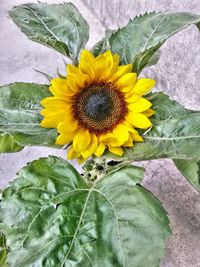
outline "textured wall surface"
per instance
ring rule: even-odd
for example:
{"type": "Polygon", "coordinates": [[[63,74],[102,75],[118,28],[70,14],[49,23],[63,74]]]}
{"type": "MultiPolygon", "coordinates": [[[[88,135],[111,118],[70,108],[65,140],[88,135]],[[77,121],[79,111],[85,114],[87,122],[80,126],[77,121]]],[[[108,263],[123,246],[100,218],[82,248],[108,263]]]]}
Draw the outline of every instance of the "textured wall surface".
{"type": "MultiPolygon", "coordinates": [[[[200,195],[190,186],[176,169],[170,160],[158,160],[144,163],[147,173],[143,184],[156,195],[163,203],[169,214],[173,231],[173,235],[168,240],[166,252],[166,256],[161,265],[163,267],[200,267],[200,195]]],[[[163,90],[173,98],[192,109],[200,109],[200,35],[197,29],[192,26],[172,37],[162,48],[162,57],[157,65],[144,71],[141,76],[151,77],[157,80],[157,85],[156,90],[163,90]]],[[[6,13],[12,6],[26,2],[37,2],[33,0],[0,0],[0,84],[8,83],[16,81],[39,82],[45,82],[44,78],[34,71],[33,68],[49,73],[52,77],[56,75],[57,68],[64,73],[65,69],[63,62],[62,56],[55,52],[38,44],[30,42],[7,17],[6,13]]],[[[114,29],[127,23],[128,20],[138,14],[148,11],[188,11],[200,14],[200,0],[112,0],[108,1],[104,0],[71,0],[80,10],[89,23],[91,28],[90,42],[88,44],[88,49],[102,37],[106,28],[110,28],[114,29]]],[[[28,162],[34,159],[51,154],[64,157],[66,152],[45,148],[26,148],[21,152],[14,154],[6,154],[0,155],[0,187],[5,187],[9,180],[13,179],[17,171],[28,162]]],[[[64,1],[55,1],[45,0],[45,2],[54,2],[56,3],[64,1]]]]}

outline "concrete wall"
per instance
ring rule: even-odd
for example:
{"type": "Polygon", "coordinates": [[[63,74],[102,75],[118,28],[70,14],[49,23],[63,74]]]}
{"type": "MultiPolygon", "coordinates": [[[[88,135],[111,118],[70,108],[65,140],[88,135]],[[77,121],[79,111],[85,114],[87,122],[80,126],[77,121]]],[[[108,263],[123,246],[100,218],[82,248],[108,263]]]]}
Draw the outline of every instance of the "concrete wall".
{"type": "MultiPolygon", "coordinates": [[[[166,257],[162,262],[162,267],[200,267],[200,195],[190,186],[176,169],[170,159],[143,163],[146,167],[146,176],[143,184],[156,195],[163,203],[169,214],[173,230],[173,234],[168,241],[166,253],[166,257]]],[[[177,34],[173,37],[163,46],[161,59],[157,65],[146,70],[141,75],[157,79],[157,90],[163,90],[189,108],[200,109],[200,77],[199,73],[200,67],[200,35],[197,29],[193,25],[187,29],[177,34]]],[[[46,82],[43,78],[32,69],[35,68],[55,76],[57,68],[64,73],[65,69],[63,63],[62,56],[55,52],[38,44],[30,42],[7,17],[6,13],[12,6],[26,2],[37,2],[34,0],[0,0],[0,84],[8,83],[16,81],[39,82],[46,82]]],[[[91,34],[88,48],[102,37],[106,28],[115,28],[124,25],[128,20],[138,14],[148,11],[188,11],[200,14],[200,0],[131,0],[112,0],[108,1],[104,0],[76,0],[72,1],[80,10],[89,23],[91,28],[91,34]]],[[[65,156],[65,152],[61,151],[44,148],[26,148],[21,152],[14,154],[6,154],[0,155],[0,187],[5,187],[9,180],[13,179],[17,171],[28,162],[41,156],[46,156],[50,154],[65,156]]],[[[53,1],[57,3],[64,1],[53,1]]],[[[44,2],[54,2],[49,0],[44,2]]]]}

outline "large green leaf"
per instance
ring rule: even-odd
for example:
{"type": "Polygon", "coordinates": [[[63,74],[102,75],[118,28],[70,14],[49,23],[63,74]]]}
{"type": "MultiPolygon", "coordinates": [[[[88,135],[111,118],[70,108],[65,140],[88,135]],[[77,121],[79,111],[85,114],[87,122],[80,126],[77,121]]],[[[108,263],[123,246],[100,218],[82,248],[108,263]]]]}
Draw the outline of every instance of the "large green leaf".
{"type": "Polygon", "coordinates": [[[23,149],[23,146],[18,145],[14,140],[13,136],[9,135],[11,134],[6,134],[2,133],[1,135],[0,133],[0,153],[2,153],[17,152],[23,149]]]}
{"type": "Polygon", "coordinates": [[[0,232],[0,266],[2,267],[6,267],[7,265],[6,266],[7,251],[5,238],[0,232]]]}
{"type": "Polygon", "coordinates": [[[5,234],[10,251],[8,255],[8,262],[10,267],[28,267],[35,266],[39,267],[72,266],[83,266],[112,267],[123,266],[138,267],[145,266],[158,267],[164,252],[165,240],[170,233],[169,222],[165,211],[159,201],[148,191],[138,184],[141,180],[144,173],[142,169],[130,165],[108,175],[91,187],[87,186],[75,169],[64,160],[54,157],[48,157],[33,162],[19,172],[18,176],[4,192],[0,208],[0,225],[5,234]]]}
{"type": "Polygon", "coordinates": [[[200,161],[186,160],[174,160],[174,162],[176,166],[178,169],[187,180],[190,183],[200,192],[200,161]]]}
{"type": "Polygon", "coordinates": [[[0,132],[5,134],[9,134],[13,137],[15,142],[21,146],[35,145],[48,146],[54,146],[57,134],[55,129],[46,129],[41,127],[40,124],[42,117],[40,114],[42,107],[39,102],[44,98],[50,95],[48,88],[48,86],[28,83],[14,83],[0,87],[0,132]]]}
{"type": "Polygon", "coordinates": [[[154,109],[156,113],[155,114],[151,119],[154,123],[157,123],[162,120],[166,120],[174,118],[179,118],[182,116],[188,115],[194,113],[198,112],[187,109],[183,106],[174,100],[170,99],[171,98],[167,95],[161,92],[158,93],[149,93],[146,97],[148,100],[152,102],[153,109],[154,109]]]}
{"type": "Polygon", "coordinates": [[[85,45],[89,38],[89,27],[87,23],[77,9],[72,3],[54,4],[53,5],[42,3],[29,3],[14,7],[9,13],[9,15],[21,30],[29,39],[37,42],[47,46],[54,49],[75,61],[77,60],[79,52],[85,45]]]}
{"type": "Polygon", "coordinates": [[[142,70],[145,66],[155,64],[158,60],[158,55],[157,51],[166,40],[171,36],[177,32],[192,24],[197,24],[200,20],[200,16],[195,14],[187,13],[157,13],[154,12],[150,13],[146,13],[129,21],[129,23],[124,27],[118,30],[106,34],[105,38],[95,45],[93,49],[94,54],[97,55],[110,48],[113,53],[119,53],[121,60],[121,64],[126,64],[130,63],[133,64],[133,70],[138,73],[142,70]]]}

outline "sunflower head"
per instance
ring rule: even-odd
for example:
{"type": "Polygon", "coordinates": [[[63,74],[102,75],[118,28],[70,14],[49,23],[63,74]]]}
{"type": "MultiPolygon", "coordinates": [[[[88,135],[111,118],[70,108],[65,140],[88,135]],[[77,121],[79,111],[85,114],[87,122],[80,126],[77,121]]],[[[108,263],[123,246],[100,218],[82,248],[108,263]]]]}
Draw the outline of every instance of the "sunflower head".
{"type": "Polygon", "coordinates": [[[109,50],[95,58],[89,51],[83,50],[80,57],[79,66],[67,65],[67,74],[66,78],[56,78],[51,81],[50,91],[54,95],[43,99],[41,103],[45,108],[40,112],[44,117],[41,123],[41,127],[52,128],[57,128],[59,135],[55,143],[62,145],[72,143],[67,156],[70,159],[78,158],[79,162],[84,161],[92,155],[101,156],[106,148],[111,152],[119,156],[123,155],[123,147],[132,147],[134,141],[144,141],[135,128],[146,129],[152,125],[149,117],[155,112],[150,108],[152,104],[142,96],[150,91],[155,84],[154,79],[137,79],[136,73],[132,73],[132,64],[119,66],[119,57],[117,54],[113,55],[109,50]]]}

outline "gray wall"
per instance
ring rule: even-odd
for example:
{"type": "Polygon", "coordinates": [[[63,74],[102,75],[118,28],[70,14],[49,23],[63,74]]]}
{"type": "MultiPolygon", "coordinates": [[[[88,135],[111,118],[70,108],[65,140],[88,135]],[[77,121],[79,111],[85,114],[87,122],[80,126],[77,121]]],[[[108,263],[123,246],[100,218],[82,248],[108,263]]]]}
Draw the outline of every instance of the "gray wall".
{"type": "MultiPolygon", "coordinates": [[[[146,168],[146,176],[144,180],[144,185],[156,195],[163,203],[169,214],[174,235],[170,237],[167,244],[166,257],[162,263],[162,267],[200,267],[200,195],[190,186],[176,169],[170,159],[143,163],[146,168]]],[[[146,70],[141,75],[157,79],[157,85],[156,90],[163,90],[173,98],[178,100],[183,104],[192,109],[200,109],[200,77],[199,73],[200,69],[200,35],[195,27],[193,26],[177,34],[165,43],[162,49],[162,56],[160,61],[157,65],[146,70]]],[[[55,52],[38,44],[30,42],[26,38],[7,17],[6,13],[12,6],[26,2],[37,2],[34,0],[0,0],[0,84],[8,83],[16,81],[39,82],[45,82],[44,78],[32,70],[35,68],[55,76],[57,68],[64,73],[65,69],[63,62],[62,56],[55,52]]],[[[80,10],[89,23],[91,28],[91,34],[88,48],[102,37],[106,28],[115,28],[124,25],[131,18],[138,14],[148,11],[189,11],[200,14],[200,0],[131,0],[112,0],[108,1],[104,0],[76,0],[72,1],[80,10]]],[[[0,155],[0,187],[5,187],[9,180],[13,179],[17,171],[28,162],[34,159],[51,154],[58,155],[64,157],[66,152],[44,148],[34,148],[26,148],[21,152],[14,154],[8,154],[0,155]]],[[[64,1],[53,1],[57,3],[64,1]]],[[[54,2],[49,0],[44,2],[54,2]]]]}

